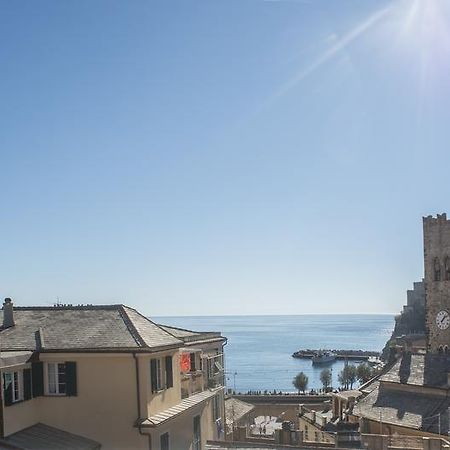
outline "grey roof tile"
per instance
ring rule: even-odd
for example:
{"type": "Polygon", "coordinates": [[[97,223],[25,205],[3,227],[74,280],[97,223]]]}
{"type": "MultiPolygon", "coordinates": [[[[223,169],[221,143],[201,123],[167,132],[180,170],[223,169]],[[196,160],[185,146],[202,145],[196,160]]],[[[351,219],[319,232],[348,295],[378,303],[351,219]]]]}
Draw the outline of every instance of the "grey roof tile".
{"type": "Polygon", "coordinates": [[[410,428],[420,429],[430,432],[437,432],[438,426],[438,419],[437,414],[441,414],[441,431],[447,434],[449,422],[448,409],[450,406],[450,399],[443,397],[419,394],[406,391],[405,392],[385,388],[382,384],[356,404],[353,411],[355,415],[376,421],[380,421],[410,428]]]}
{"type": "Polygon", "coordinates": [[[59,450],[63,449],[70,450],[95,450],[100,449],[101,445],[95,441],[52,427],[39,423],[35,425],[13,434],[3,439],[7,444],[11,444],[19,449],[26,450],[59,450]]]}
{"type": "Polygon", "coordinates": [[[233,397],[231,397],[225,400],[225,408],[226,424],[231,425],[235,422],[239,421],[243,417],[251,411],[255,409],[255,406],[249,403],[240,400],[233,397]]]}
{"type": "MultiPolygon", "coordinates": [[[[168,346],[180,346],[183,342],[176,338],[133,309],[122,305],[107,305],[105,306],[44,307],[14,307],[14,314],[15,326],[0,330],[1,350],[17,351],[22,350],[38,351],[47,350],[105,350],[158,348],[168,346]]],[[[0,324],[3,318],[3,311],[0,311],[0,324]]]]}
{"type": "Polygon", "coordinates": [[[136,311],[135,309],[125,306],[123,309],[138,333],[146,345],[150,347],[156,347],[174,345],[180,344],[182,341],[178,339],[150,320],[136,311]]]}
{"type": "Polygon", "coordinates": [[[437,387],[446,385],[447,381],[447,373],[450,372],[450,357],[442,355],[422,354],[405,354],[400,360],[396,362],[389,371],[380,377],[380,381],[385,381],[395,383],[407,384],[419,386],[432,386],[437,387]]]}

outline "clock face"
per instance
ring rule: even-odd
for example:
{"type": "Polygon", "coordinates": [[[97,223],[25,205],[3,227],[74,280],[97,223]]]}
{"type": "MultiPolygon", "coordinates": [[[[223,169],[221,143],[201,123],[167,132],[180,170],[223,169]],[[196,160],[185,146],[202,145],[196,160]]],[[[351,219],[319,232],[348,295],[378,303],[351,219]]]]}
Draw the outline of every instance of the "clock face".
{"type": "Polygon", "coordinates": [[[442,330],[443,330],[447,329],[450,325],[450,316],[448,312],[444,310],[441,310],[436,316],[436,323],[438,328],[442,330]]]}

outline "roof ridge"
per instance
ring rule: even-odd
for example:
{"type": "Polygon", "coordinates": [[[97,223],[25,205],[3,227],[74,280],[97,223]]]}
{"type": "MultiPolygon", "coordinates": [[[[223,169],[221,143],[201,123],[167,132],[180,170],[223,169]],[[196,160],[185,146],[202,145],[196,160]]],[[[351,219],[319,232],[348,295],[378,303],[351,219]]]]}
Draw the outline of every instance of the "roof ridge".
{"type": "MultiPolygon", "coordinates": [[[[177,327],[169,325],[155,323],[155,325],[156,325],[163,328],[164,330],[170,334],[173,334],[166,330],[165,329],[165,328],[174,329],[176,330],[188,332],[196,334],[200,334],[201,333],[193,330],[177,327]]],[[[176,337],[175,335],[174,337],[176,337]]]]}
{"type": "Polygon", "coordinates": [[[136,328],[128,315],[126,311],[127,306],[123,305],[120,305],[119,312],[120,315],[130,333],[140,347],[148,347],[148,346],[145,341],[136,328]]]}
{"type": "Polygon", "coordinates": [[[23,310],[38,311],[40,310],[45,311],[68,310],[93,310],[97,309],[110,310],[118,310],[125,305],[119,304],[110,304],[100,305],[90,304],[82,305],[84,304],[75,305],[70,304],[66,305],[44,306],[18,306],[14,305],[14,310],[23,310]]]}
{"type": "Polygon", "coordinates": [[[121,306],[125,309],[129,309],[133,311],[140,316],[155,326],[159,329],[164,333],[165,333],[179,341],[181,343],[183,343],[183,340],[173,335],[169,332],[162,328],[162,326],[161,326],[149,318],[145,316],[134,308],[130,307],[126,305],[123,305],[121,306]]]}

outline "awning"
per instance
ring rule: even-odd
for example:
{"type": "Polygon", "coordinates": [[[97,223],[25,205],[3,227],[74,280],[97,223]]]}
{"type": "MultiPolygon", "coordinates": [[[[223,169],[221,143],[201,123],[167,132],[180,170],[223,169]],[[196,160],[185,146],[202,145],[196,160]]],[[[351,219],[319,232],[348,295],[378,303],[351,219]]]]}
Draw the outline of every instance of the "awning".
{"type": "Polygon", "coordinates": [[[2,351],[0,354],[0,368],[5,368],[18,365],[25,364],[29,360],[32,355],[32,351],[2,351]]]}
{"type": "Polygon", "coordinates": [[[38,424],[20,431],[0,440],[0,449],[35,450],[59,450],[63,449],[68,450],[97,450],[101,448],[101,444],[92,440],[52,427],[39,423],[38,424]]]}
{"type": "Polygon", "coordinates": [[[176,405],[164,411],[154,415],[148,418],[141,422],[140,426],[147,427],[156,427],[194,407],[200,404],[208,399],[213,397],[224,388],[222,387],[216,389],[208,390],[202,392],[191,396],[183,400],[176,405]]]}

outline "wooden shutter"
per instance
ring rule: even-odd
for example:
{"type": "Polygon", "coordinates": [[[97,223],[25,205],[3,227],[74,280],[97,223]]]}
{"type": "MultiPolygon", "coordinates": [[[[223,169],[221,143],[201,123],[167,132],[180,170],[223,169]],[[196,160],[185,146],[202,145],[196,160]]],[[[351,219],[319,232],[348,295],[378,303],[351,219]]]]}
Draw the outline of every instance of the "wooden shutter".
{"type": "Polygon", "coordinates": [[[66,395],[69,396],[77,396],[77,377],[76,362],[65,362],[66,376],[66,395]]]}
{"type": "Polygon", "coordinates": [[[44,395],[44,384],[43,363],[41,362],[32,362],[32,393],[33,397],[36,397],[44,395]]]}
{"type": "Polygon", "coordinates": [[[152,393],[157,392],[158,388],[157,377],[157,361],[154,359],[152,359],[151,362],[151,387],[152,393]]]}
{"type": "Polygon", "coordinates": [[[191,372],[195,372],[196,370],[196,357],[195,353],[190,353],[190,370],[191,372]]]}
{"type": "Polygon", "coordinates": [[[31,369],[28,368],[23,370],[23,380],[24,396],[24,400],[30,400],[32,397],[32,384],[31,373],[31,369]]]}
{"type": "Polygon", "coordinates": [[[12,380],[10,380],[10,382],[8,386],[7,387],[6,378],[6,374],[3,374],[3,388],[4,402],[5,406],[9,406],[12,405],[13,401],[13,397],[12,388],[13,390],[12,380]]]}
{"type": "Polygon", "coordinates": [[[163,450],[170,450],[169,447],[169,433],[166,432],[160,436],[160,449],[163,450]]]}
{"type": "Polygon", "coordinates": [[[166,380],[166,388],[172,388],[173,386],[173,375],[172,360],[172,356],[166,356],[165,359],[166,380]]]}

